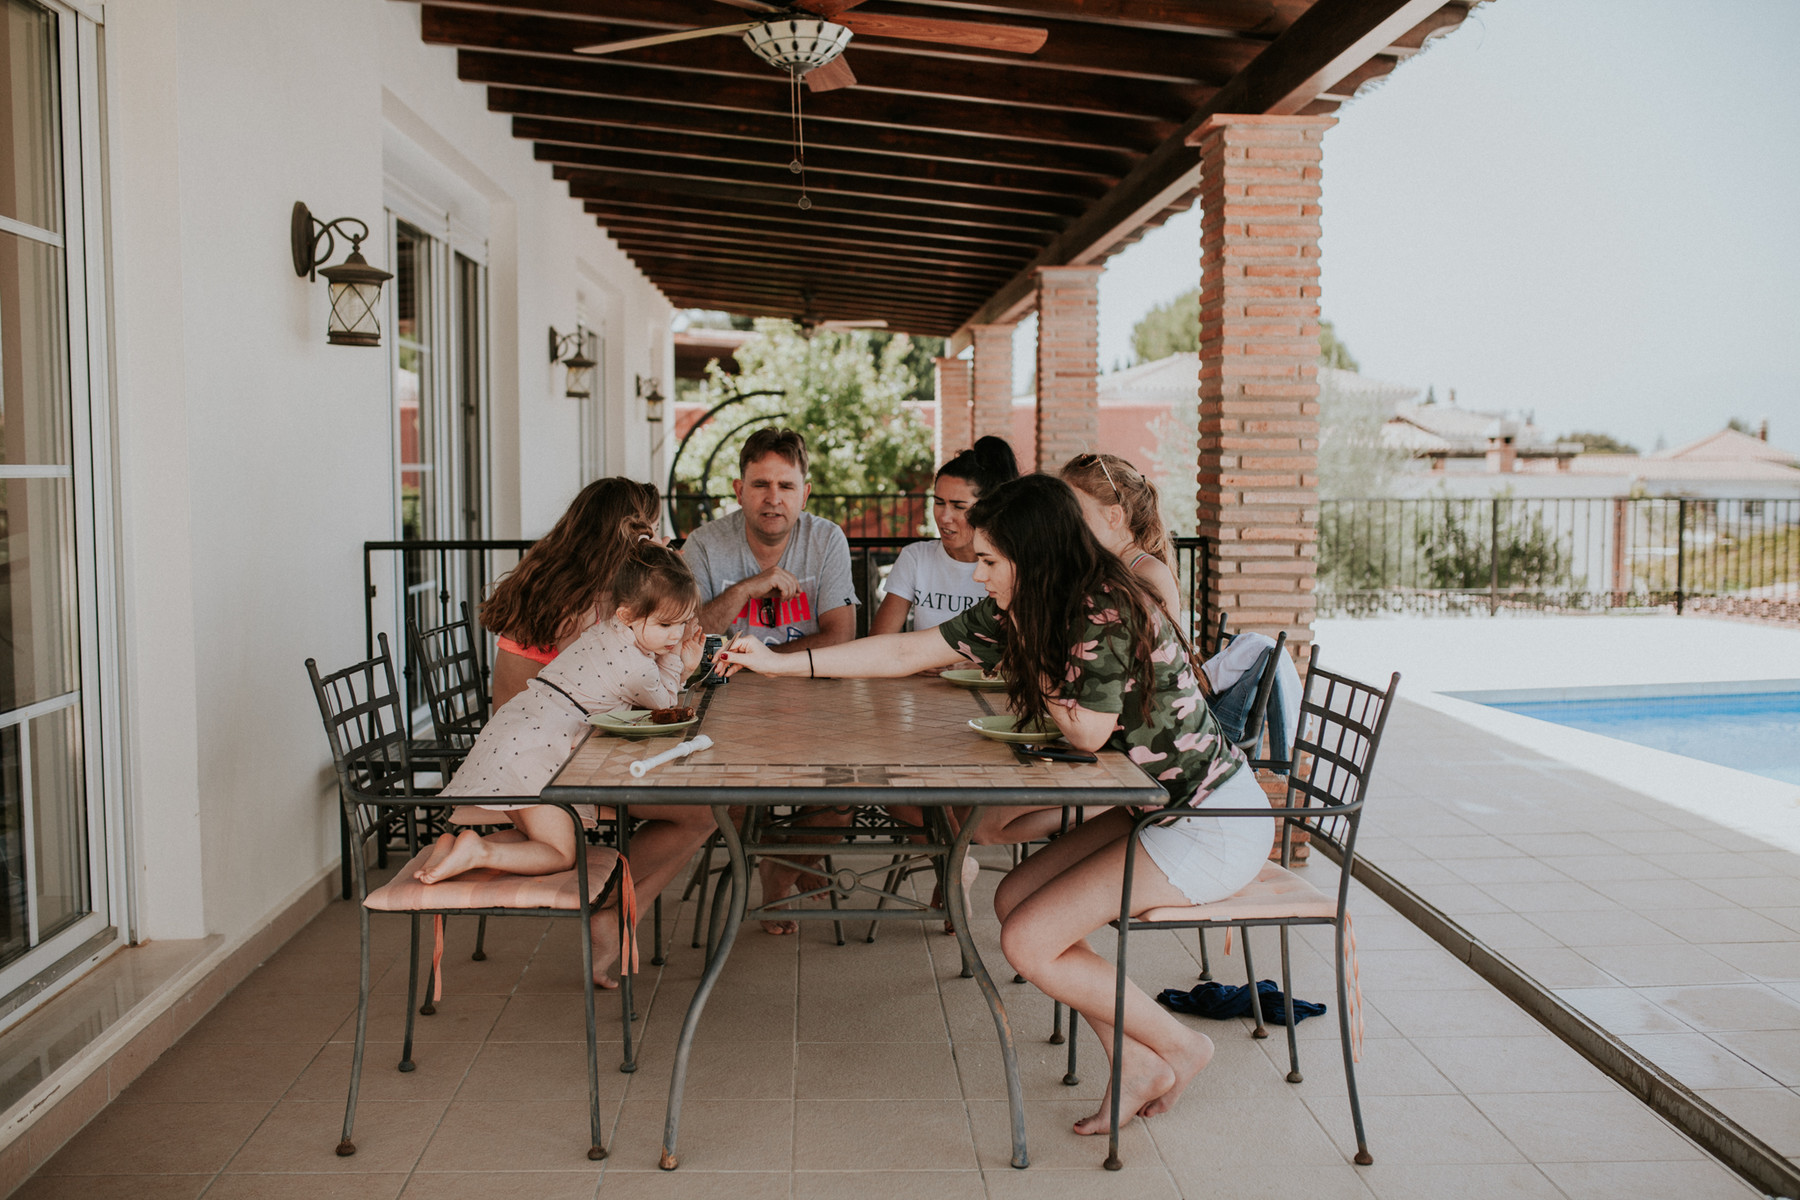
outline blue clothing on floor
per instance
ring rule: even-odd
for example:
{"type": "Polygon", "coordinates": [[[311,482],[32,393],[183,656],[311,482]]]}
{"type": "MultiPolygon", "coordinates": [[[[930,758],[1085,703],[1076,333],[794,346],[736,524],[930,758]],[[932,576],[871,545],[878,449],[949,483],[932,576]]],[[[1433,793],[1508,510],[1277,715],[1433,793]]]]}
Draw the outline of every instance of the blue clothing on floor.
{"type": "MultiPolygon", "coordinates": [[[[1187,991],[1166,988],[1156,999],[1174,1011],[1220,1020],[1251,1015],[1250,989],[1248,985],[1231,986],[1215,982],[1204,982],[1187,991]]],[[[1265,1023],[1286,1025],[1284,998],[1275,980],[1262,980],[1256,985],[1265,1023]]],[[[1327,1012],[1326,1005],[1297,999],[1293,1001],[1295,1023],[1327,1012]]]]}

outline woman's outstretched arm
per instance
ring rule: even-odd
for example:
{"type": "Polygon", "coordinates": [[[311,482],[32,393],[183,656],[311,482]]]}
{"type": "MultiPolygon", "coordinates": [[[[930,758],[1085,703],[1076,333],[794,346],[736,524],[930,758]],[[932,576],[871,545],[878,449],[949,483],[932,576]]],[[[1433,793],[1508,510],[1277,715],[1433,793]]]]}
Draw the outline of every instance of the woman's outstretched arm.
{"type": "Polygon", "coordinates": [[[821,677],[860,678],[901,677],[935,667],[948,667],[962,660],[962,656],[934,629],[870,637],[812,650],[810,657],[807,653],[778,654],[753,637],[740,637],[719,653],[717,661],[725,665],[727,676],[742,668],[770,676],[806,677],[809,673],[821,677]]]}

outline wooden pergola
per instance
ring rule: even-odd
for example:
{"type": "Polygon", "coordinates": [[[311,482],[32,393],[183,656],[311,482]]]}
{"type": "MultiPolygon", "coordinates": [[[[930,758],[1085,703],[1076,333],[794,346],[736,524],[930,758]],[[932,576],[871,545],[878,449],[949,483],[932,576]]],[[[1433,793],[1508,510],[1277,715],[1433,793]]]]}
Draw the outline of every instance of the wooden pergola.
{"type": "Polygon", "coordinates": [[[814,319],[880,318],[910,332],[952,336],[972,325],[1012,321],[1034,305],[1036,267],[1097,264],[1194,199],[1199,158],[1188,137],[1213,114],[1325,114],[1467,15],[1473,0],[873,0],[855,9],[860,16],[935,17],[1048,28],[1048,42],[1028,56],[858,35],[852,44],[857,86],[803,98],[809,211],[796,207],[788,81],[730,36],[661,45],[594,59],[572,49],[664,31],[725,24],[748,14],[711,0],[430,0],[421,5],[424,40],[457,47],[460,78],[487,85],[490,110],[512,114],[514,129],[675,305],[814,319]]]}

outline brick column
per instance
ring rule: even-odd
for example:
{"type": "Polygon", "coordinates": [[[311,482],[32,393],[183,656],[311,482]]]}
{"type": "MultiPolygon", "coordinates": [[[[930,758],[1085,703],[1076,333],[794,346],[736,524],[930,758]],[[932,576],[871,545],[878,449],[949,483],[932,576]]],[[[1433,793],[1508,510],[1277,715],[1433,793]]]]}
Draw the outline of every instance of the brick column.
{"type": "Polygon", "coordinates": [[[1012,436],[1013,362],[1013,324],[970,325],[973,350],[972,389],[973,439],[993,434],[1010,441],[1012,436]]]}
{"type": "Polygon", "coordinates": [[[1098,359],[1097,286],[1103,265],[1038,268],[1038,330],[1036,380],[1036,461],[1039,471],[1054,472],[1075,455],[1100,449],[1097,392],[1098,359]]]}
{"type": "Polygon", "coordinates": [[[972,444],[971,379],[970,362],[960,358],[939,357],[934,359],[936,371],[935,388],[938,407],[936,426],[936,465],[941,467],[948,459],[972,444]]]}
{"type": "Polygon", "coordinates": [[[1229,612],[1234,631],[1287,632],[1289,650],[1303,662],[1311,644],[1317,541],[1318,338],[1321,138],[1336,120],[1324,117],[1221,115],[1209,119],[1188,140],[1200,150],[1202,223],[1199,347],[1198,533],[1213,540],[1207,568],[1208,609],[1201,628],[1211,628],[1220,609],[1229,612]]]}

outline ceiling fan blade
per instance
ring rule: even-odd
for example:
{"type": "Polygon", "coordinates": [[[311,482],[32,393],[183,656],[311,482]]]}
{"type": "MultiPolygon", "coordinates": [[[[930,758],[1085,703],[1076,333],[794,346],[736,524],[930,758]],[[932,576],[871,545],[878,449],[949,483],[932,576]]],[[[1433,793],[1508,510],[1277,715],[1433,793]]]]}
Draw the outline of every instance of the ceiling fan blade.
{"type": "Polygon", "coordinates": [[[574,53],[595,55],[606,54],[652,46],[719,35],[738,34],[758,26],[762,22],[746,22],[722,26],[673,32],[638,38],[574,48],[574,53]]]}
{"type": "Polygon", "coordinates": [[[836,20],[839,15],[864,2],[864,0],[797,0],[794,6],[830,20],[836,20]]]}
{"type": "Polygon", "coordinates": [[[855,76],[844,56],[841,52],[838,57],[825,64],[810,71],[804,77],[809,90],[816,94],[854,86],[856,82],[855,76]]]}
{"type": "Polygon", "coordinates": [[[859,35],[931,42],[1023,54],[1033,54],[1043,46],[1048,36],[1047,29],[1027,27],[873,14],[846,14],[838,21],[859,35]]]}

